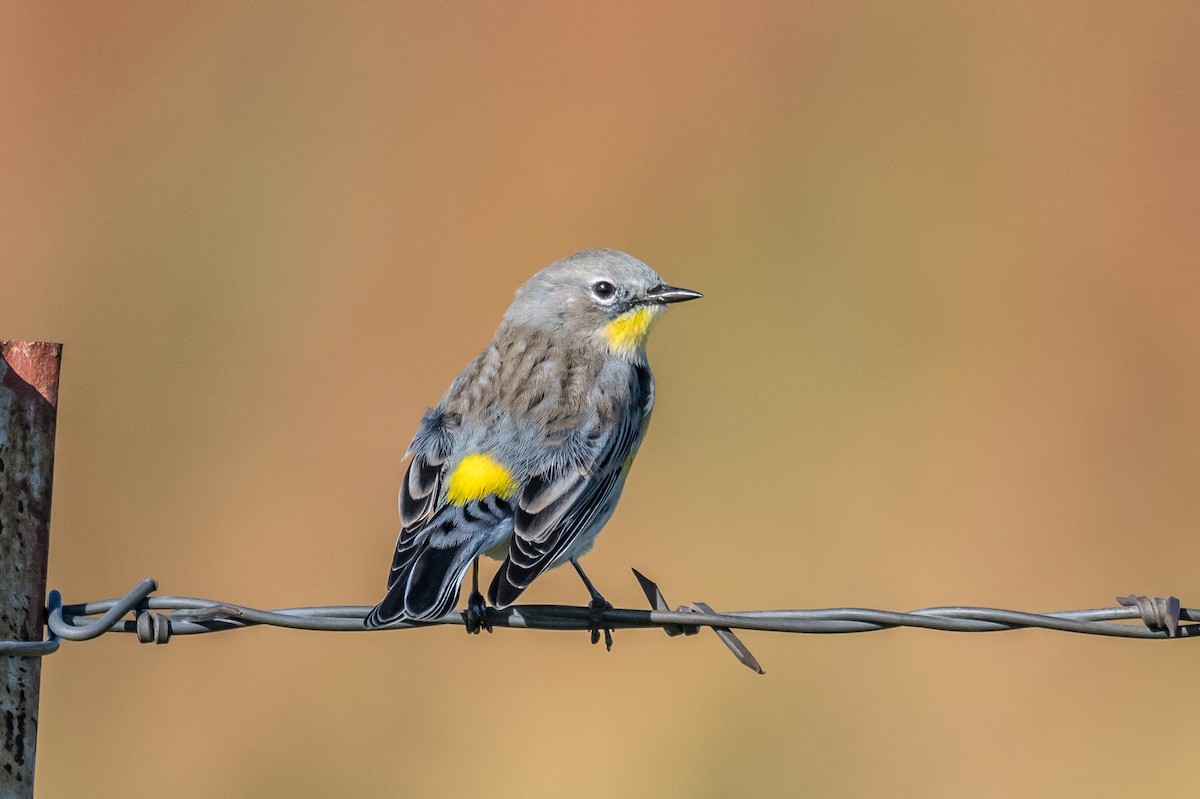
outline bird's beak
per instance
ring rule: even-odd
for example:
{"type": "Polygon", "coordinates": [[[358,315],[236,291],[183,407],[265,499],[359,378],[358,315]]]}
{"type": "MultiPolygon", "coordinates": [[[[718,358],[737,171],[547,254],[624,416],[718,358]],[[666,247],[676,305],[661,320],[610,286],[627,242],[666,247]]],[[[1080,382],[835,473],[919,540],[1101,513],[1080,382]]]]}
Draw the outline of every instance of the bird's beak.
{"type": "Polygon", "coordinates": [[[647,290],[643,296],[645,302],[659,304],[676,303],[696,299],[704,296],[699,292],[688,289],[670,286],[663,283],[659,284],[647,290]]]}

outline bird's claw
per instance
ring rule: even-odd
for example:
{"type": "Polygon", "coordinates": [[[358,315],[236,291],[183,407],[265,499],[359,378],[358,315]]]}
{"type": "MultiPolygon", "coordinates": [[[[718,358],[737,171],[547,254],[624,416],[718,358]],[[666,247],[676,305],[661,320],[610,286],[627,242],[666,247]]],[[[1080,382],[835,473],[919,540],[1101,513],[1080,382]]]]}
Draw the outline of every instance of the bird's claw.
{"type": "Polygon", "coordinates": [[[494,631],[487,614],[488,607],[482,594],[474,590],[469,596],[465,616],[465,626],[468,634],[477,634],[484,630],[490,633],[494,631]]]}
{"type": "Polygon", "coordinates": [[[612,610],[613,606],[601,597],[596,596],[589,604],[588,608],[591,614],[590,623],[590,640],[593,645],[598,644],[602,631],[604,638],[606,650],[611,651],[613,640],[612,636],[613,628],[604,626],[602,615],[605,611],[612,610]]]}

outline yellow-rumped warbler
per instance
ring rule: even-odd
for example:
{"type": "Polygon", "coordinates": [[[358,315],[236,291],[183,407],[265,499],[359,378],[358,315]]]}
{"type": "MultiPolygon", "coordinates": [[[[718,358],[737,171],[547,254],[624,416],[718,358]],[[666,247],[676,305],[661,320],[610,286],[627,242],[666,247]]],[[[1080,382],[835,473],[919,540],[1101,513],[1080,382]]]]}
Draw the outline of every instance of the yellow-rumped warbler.
{"type": "MultiPolygon", "coordinates": [[[[701,293],[666,285],[652,269],[628,255],[608,248],[578,252],[539,271],[520,288],[488,347],[463,370],[436,407],[426,413],[406,455],[412,458],[398,496],[402,525],[388,581],[387,596],[366,616],[366,627],[376,628],[398,621],[430,621],[449,613],[456,603],[467,569],[474,564],[474,586],[468,608],[468,631],[477,632],[487,609],[477,588],[479,555],[505,558],[489,588],[488,600],[499,609],[508,606],[544,571],[570,561],[591,593],[593,614],[609,607],[577,564],[614,511],[633,459],[645,433],[654,401],[654,385],[644,349],[649,328],[667,304],[699,298],[701,293]]],[[[593,622],[592,641],[598,641],[599,621],[593,622]]]]}

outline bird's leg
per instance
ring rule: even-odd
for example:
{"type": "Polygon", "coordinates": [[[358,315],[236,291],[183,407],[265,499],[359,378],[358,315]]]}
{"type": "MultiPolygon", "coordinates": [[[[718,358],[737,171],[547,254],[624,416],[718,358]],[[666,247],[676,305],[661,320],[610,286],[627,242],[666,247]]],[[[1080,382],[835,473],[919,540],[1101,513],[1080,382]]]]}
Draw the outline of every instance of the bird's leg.
{"type": "Polygon", "coordinates": [[[487,604],[479,590],[478,581],[479,559],[477,556],[472,563],[472,591],[469,596],[465,620],[466,631],[470,634],[477,634],[482,630],[486,630],[490,633],[494,630],[487,617],[487,604]]]}
{"type": "Polygon", "coordinates": [[[570,562],[583,582],[591,597],[588,607],[591,612],[591,642],[596,645],[599,641],[602,629],[607,650],[611,651],[612,645],[612,628],[602,626],[604,621],[601,617],[604,611],[613,609],[612,605],[598,592],[575,558],[571,558],[570,562]]]}

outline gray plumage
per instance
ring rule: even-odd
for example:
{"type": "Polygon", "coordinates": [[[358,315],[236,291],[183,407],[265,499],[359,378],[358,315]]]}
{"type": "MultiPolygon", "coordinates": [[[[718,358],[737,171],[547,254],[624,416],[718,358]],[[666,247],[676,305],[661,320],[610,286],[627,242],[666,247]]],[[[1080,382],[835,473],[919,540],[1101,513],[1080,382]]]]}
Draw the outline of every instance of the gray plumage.
{"type": "Polygon", "coordinates": [[[402,524],[384,599],[366,618],[368,628],[399,621],[429,621],[447,614],[456,603],[466,571],[481,553],[504,559],[487,594],[496,607],[511,605],[540,573],[585,554],[617,505],[630,465],[644,435],[654,403],[654,386],[644,349],[646,330],[665,304],[699,297],[698,293],[666,286],[651,268],[624,253],[600,248],[576,253],[537,272],[518,291],[490,344],[458,376],[436,407],[425,415],[407,454],[412,457],[398,497],[402,524]],[[488,482],[455,475],[465,458],[482,456],[501,470],[488,482]],[[464,487],[491,487],[483,496],[464,497],[464,487]]]}

